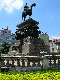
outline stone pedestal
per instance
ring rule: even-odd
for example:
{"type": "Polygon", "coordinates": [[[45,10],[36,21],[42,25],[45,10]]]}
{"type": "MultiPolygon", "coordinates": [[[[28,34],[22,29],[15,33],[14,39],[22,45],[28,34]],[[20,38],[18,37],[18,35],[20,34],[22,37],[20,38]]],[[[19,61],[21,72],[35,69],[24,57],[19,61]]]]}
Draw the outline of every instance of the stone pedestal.
{"type": "Polygon", "coordinates": [[[42,61],[42,65],[43,69],[48,69],[49,67],[49,59],[44,58],[42,61]]]}

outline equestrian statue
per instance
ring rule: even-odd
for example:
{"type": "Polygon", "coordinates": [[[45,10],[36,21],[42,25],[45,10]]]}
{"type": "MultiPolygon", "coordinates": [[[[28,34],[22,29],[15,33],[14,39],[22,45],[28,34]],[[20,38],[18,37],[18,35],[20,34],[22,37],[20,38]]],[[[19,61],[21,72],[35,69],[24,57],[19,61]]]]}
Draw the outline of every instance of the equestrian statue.
{"type": "Polygon", "coordinates": [[[24,7],[24,11],[22,13],[22,21],[24,17],[24,22],[27,15],[31,16],[32,14],[32,7],[35,7],[36,5],[34,2],[30,7],[30,9],[27,5],[27,2],[26,5],[24,7]]]}

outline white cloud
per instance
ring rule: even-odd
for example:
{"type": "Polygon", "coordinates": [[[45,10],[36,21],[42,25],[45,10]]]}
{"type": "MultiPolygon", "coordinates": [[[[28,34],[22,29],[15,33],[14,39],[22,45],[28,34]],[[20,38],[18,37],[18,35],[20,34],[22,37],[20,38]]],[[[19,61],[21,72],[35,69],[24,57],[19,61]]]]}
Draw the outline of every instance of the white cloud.
{"type": "Polygon", "coordinates": [[[14,9],[18,10],[21,9],[22,5],[23,7],[23,0],[1,0],[0,3],[0,9],[1,11],[4,7],[5,11],[7,11],[9,13],[13,12],[14,9]]]}
{"type": "Polygon", "coordinates": [[[60,36],[50,36],[49,38],[50,40],[53,39],[60,39],[60,36]]]}
{"type": "Polygon", "coordinates": [[[0,11],[4,6],[4,1],[1,0],[0,3],[0,11]]]}

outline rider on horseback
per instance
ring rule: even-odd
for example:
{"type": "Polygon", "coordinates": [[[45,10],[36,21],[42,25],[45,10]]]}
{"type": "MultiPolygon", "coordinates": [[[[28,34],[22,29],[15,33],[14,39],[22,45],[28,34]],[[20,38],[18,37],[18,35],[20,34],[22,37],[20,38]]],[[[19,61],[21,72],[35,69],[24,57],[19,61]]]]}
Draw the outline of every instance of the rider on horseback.
{"type": "Polygon", "coordinates": [[[24,12],[25,12],[30,8],[27,6],[27,2],[26,5],[24,7],[24,12]]]}
{"type": "Polygon", "coordinates": [[[24,7],[24,11],[22,13],[22,21],[24,16],[24,22],[27,15],[31,16],[32,14],[32,7],[35,7],[36,5],[34,2],[30,7],[30,9],[27,5],[27,2],[26,5],[24,7]]]}

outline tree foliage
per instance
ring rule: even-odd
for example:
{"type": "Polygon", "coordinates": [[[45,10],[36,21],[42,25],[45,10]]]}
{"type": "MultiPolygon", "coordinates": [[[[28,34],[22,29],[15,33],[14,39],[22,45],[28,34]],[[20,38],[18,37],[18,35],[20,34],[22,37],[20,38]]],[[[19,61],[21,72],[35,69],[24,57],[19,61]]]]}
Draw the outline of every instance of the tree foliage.
{"type": "MultiPolygon", "coordinates": [[[[37,38],[39,37],[39,33],[40,33],[42,32],[37,30],[40,28],[36,25],[34,26],[29,26],[25,27],[20,30],[21,29],[17,29],[15,33],[16,36],[14,37],[18,40],[22,39],[20,38],[25,38],[29,36],[37,38]]],[[[19,26],[19,25],[18,24],[18,26],[19,26]]]]}
{"type": "Polygon", "coordinates": [[[5,42],[2,44],[2,48],[0,48],[0,53],[7,54],[9,52],[10,44],[9,44],[5,42]]]}

